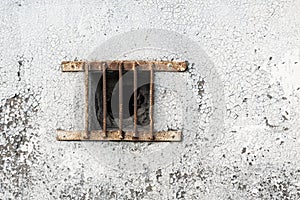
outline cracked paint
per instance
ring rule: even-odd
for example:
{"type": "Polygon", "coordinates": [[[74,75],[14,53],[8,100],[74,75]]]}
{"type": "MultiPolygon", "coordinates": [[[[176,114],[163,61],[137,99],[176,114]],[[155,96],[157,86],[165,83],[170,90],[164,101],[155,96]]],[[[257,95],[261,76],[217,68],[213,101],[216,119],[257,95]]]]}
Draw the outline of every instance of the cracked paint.
{"type": "Polygon", "coordinates": [[[0,10],[0,199],[300,199],[300,150],[299,119],[300,115],[299,54],[300,3],[296,1],[177,1],[101,1],[32,2],[22,1],[1,1],[0,10]],[[81,73],[61,73],[60,62],[64,60],[76,60],[93,58],[128,59],[188,60],[191,66],[184,75],[170,77],[166,74],[157,75],[155,82],[159,85],[156,95],[159,101],[157,127],[162,129],[183,128],[183,142],[177,144],[161,143],[113,143],[57,142],[55,138],[57,128],[80,130],[84,128],[83,119],[84,79],[81,73]],[[175,85],[173,79],[180,80],[183,84],[175,85]]]}

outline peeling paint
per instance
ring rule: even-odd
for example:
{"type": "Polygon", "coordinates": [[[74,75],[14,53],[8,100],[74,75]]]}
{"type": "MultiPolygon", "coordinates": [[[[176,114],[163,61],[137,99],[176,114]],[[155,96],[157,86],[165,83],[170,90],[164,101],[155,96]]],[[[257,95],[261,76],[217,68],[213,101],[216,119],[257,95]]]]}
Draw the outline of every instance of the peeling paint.
{"type": "Polygon", "coordinates": [[[300,120],[299,50],[300,4],[296,1],[246,1],[242,2],[192,1],[123,1],[59,2],[2,1],[0,8],[0,165],[0,199],[300,199],[300,134],[300,120]],[[183,129],[183,141],[175,144],[140,143],[58,142],[55,138],[57,128],[68,130],[83,130],[84,98],[84,79],[81,73],[61,73],[60,62],[66,60],[97,59],[102,58],[110,59],[171,60],[188,60],[192,66],[180,76],[155,75],[157,100],[161,102],[156,111],[163,111],[157,115],[157,127],[163,129],[183,129]],[[182,85],[175,85],[173,79],[180,80],[182,85]]]}

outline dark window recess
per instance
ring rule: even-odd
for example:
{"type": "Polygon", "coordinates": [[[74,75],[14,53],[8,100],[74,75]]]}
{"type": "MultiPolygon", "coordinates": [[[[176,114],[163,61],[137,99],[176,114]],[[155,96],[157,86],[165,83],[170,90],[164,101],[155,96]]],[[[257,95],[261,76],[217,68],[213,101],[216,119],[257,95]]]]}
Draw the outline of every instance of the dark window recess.
{"type": "Polygon", "coordinates": [[[85,72],[85,131],[74,131],[58,130],[57,135],[57,140],[92,140],[125,141],[181,141],[181,131],[154,131],[153,107],[154,101],[154,72],[182,72],[186,70],[187,66],[186,62],[149,61],[96,61],[92,62],[78,61],[62,62],[62,72],[85,72]],[[102,72],[95,92],[95,109],[96,117],[102,130],[90,130],[89,127],[89,72],[98,71],[102,72]]]}
{"type": "MultiPolygon", "coordinates": [[[[118,89],[114,91],[115,88],[120,88],[117,85],[119,81],[119,72],[115,71],[106,71],[106,111],[107,109],[106,125],[107,129],[113,129],[118,128],[117,120],[120,116],[118,110],[113,108],[120,104],[119,99],[115,97],[121,94],[118,89]]],[[[138,79],[142,79],[142,80],[147,83],[137,88],[137,125],[143,126],[148,126],[150,122],[149,110],[150,104],[150,72],[146,71],[138,71],[137,74],[138,79]]],[[[122,110],[124,111],[122,114],[123,122],[123,126],[129,126],[134,123],[133,119],[134,115],[134,96],[133,73],[130,71],[123,71],[122,76],[126,75],[126,81],[123,81],[123,99],[122,110]]],[[[98,83],[95,96],[95,107],[96,111],[97,119],[102,129],[103,127],[103,76],[98,83]]]]}

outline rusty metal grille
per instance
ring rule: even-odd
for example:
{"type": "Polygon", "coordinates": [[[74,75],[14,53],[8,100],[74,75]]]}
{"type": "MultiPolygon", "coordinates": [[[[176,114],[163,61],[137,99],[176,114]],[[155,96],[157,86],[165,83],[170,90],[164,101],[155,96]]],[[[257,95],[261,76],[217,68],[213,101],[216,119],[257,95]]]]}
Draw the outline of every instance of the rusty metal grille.
{"type": "Polygon", "coordinates": [[[177,130],[167,131],[158,131],[154,132],[153,105],[154,105],[154,72],[184,72],[187,67],[187,62],[150,61],[95,61],[91,62],[83,61],[64,61],[62,64],[62,72],[85,72],[85,131],[77,131],[57,130],[57,140],[64,140],[68,141],[73,140],[87,140],[120,141],[181,141],[181,131],[177,130]],[[89,130],[89,72],[96,71],[102,72],[102,86],[103,88],[102,93],[103,113],[102,130],[89,130]],[[148,71],[150,83],[149,88],[149,130],[139,130],[137,124],[137,89],[138,71],[148,71]],[[118,71],[119,85],[119,93],[118,98],[119,102],[118,109],[118,118],[119,122],[118,129],[114,130],[107,130],[107,96],[106,91],[107,81],[106,72],[108,71],[118,71]],[[123,131],[123,81],[122,77],[123,71],[133,71],[133,115],[133,130],[129,131],[123,131]]]}

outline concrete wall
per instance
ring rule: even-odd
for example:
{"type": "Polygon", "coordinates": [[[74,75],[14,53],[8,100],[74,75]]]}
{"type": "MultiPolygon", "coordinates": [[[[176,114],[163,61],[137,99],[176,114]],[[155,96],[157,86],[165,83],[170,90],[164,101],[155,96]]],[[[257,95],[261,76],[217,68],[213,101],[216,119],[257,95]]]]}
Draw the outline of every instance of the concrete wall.
{"type": "Polygon", "coordinates": [[[300,40],[300,1],[149,1],[44,1],[38,2],[21,0],[17,1],[1,1],[0,6],[0,176],[0,199],[300,199],[300,120],[300,40]],[[56,141],[56,128],[78,130],[84,129],[84,79],[82,73],[61,73],[60,61],[77,59],[129,59],[188,60],[190,64],[188,71],[181,74],[160,73],[155,75],[157,87],[155,95],[156,105],[156,129],[174,128],[183,130],[183,141],[179,143],[67,142],[56,141]]]}

